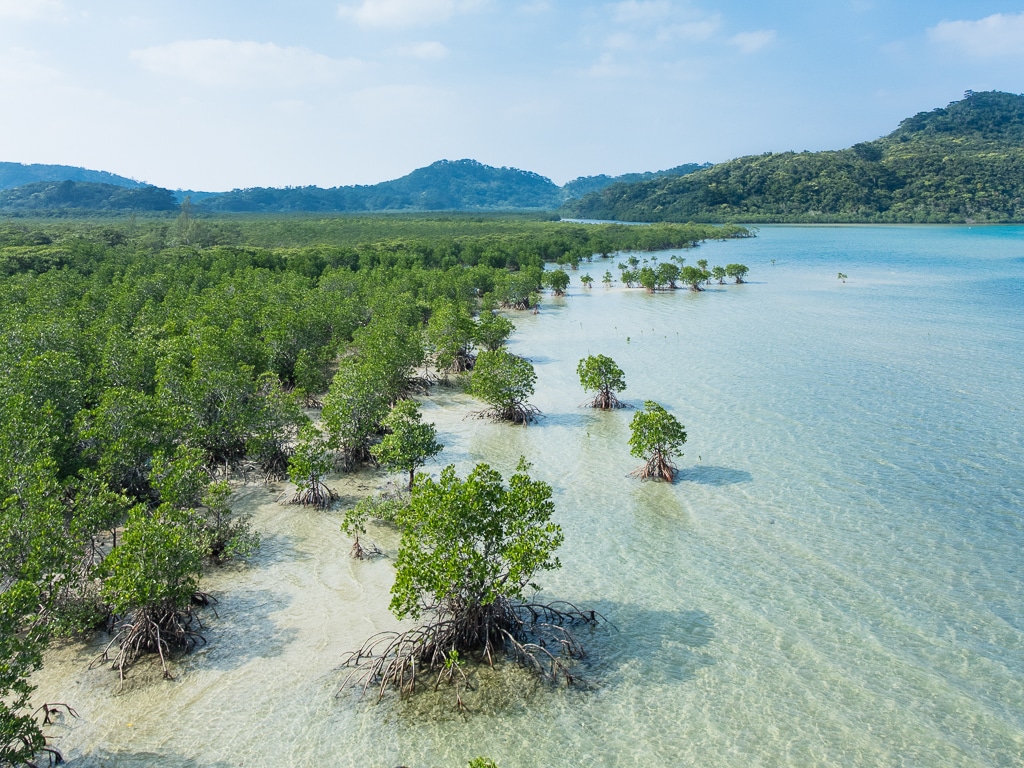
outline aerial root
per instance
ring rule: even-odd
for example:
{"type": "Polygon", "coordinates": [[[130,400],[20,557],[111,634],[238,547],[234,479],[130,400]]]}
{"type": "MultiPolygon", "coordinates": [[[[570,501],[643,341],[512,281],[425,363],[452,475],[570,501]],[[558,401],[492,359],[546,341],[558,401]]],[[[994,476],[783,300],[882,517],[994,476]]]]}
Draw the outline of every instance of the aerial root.
{"type": "Polygon", "coordinates": [[[634,406],[621,401],[611,392],[600,392],[590,399],[581,403],[579,407],[588,407],[605,410],[630,408],[634,406]]]}
{"type": "Polygon", "coordinates": [[[360,540],[360,536],[356,536],[353,544],[350,550],[350,556],[356,559],[370,559],[383,556],[384,554],[377,545],[371,542],[364,546],[360,540]]]}
{"type": "MultiPolygon", "coordinates": [[[[94,663],[111,662],[111,668],[119,671],[120,680],[124,680],[126,669],[146,653],[156,653],[160,656],[164,679],[174,679],[167,665],[167,659],[173,652],[188,652],[200,644],[205,644],[206,639],[195,627],[202,629],[202,623],[191,607],[182,610],[169,605],[139,609],[117,626],[115,634],[94,663]],[[111,654],[114,645],[118,646],[117,653],[111,654]]],[[[195,593],[193,600],[198,597],[206,605],[215,602],[212,597],[203,593],[195,593]]]]}
{"type": "Polygon", "coordinates": [[[330,507],[332,503],[339,498],[339,494],[317,479],[305,488],[297,489],[295,494],[290,498],[289,503],[307,506],[312,506],[317,509],[326,509],[330,507]]]}
{"type": "MultiPolygon", "coordinates": [[[[405,697],[432,682],[435,689],[443,682],[469,687],[469,681],[461,661],[492,666],[501,656],[531,669],[547,682],[573,684],[578,682],[570,670],[570,661],[585,658],[585,650],[569,629],[569,625],[594,625],[606,621],[597,611],[583,611],[568,603],[515,603],[504,599],[490,605],[471,608],[435,607],[428,622],[422,626],[403,632],[386,632],[375,635],[343,659],[342,666],[350,668],[338,694],[350,687],[359,688],[362,696],[372,688],[380,701],[390,689],[405,697]]],[[[457,690],[458,708],[466,708],[457,690]]]]}
{"type": "Polygon", "coordinates": [[[660,453],[656,453],[643,465],[630,472],[630,476],[637,477],[643,480],[652,479],[661,479],[667,482],[672,483],[678,470],[669,460],[660,453]]]}
{"type": "Polygon", "coordinates": [[[494,421],[507,421],[517,424],[526,425],[544,416],[538,407],[524,403],[505,408],[492,408],[470,413],[474,418],[487,419],[494,421]]]}

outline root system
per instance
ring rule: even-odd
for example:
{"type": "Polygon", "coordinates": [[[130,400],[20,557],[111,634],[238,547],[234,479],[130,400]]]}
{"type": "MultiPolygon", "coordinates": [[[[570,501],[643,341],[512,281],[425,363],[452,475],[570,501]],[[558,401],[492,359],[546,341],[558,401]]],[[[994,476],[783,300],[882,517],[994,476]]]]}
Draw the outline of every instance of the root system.
{"type": "Polygon", "coordinates": [[[502,599],[488,606],[434,608],[426,624],[410,631],[380,633],[370,638],[342,663],[351,670],[341,689],[357,686],[363,694],[372,688],[380,701],[390,689],[405,697],[426,685],[438,686],[441,682],[458,683],[466,679],[462,663],[493,665],[504,658],[523,665],[551,683],[575,684],[572,662],[586,657],[585,651],[569,629],[573,625],[596,625],[605,619],[594,611],[586,611],[564,602],[550,604],[520,603],[502,599]]]}

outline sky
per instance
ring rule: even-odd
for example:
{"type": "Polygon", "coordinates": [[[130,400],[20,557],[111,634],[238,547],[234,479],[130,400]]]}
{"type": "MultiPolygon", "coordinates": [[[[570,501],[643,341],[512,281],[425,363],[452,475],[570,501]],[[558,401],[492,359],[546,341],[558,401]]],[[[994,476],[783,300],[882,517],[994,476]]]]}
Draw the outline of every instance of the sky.
{"type": "Polygon", "coordinates": [[[103,170],[169,188],[218,191],[249,187],[370,184],[392,179],[441,159],[469,159],[541,173],[559,185],[579,176],[647,171],[766,152],[838,149],[888,134],[903,118],[962,99],[965,90],[1024,92],[1024,3],[967,0],[628,0],[601,3],[587,0],[183,0],[0,0],[0,161],[63,164],[103,170]]]}

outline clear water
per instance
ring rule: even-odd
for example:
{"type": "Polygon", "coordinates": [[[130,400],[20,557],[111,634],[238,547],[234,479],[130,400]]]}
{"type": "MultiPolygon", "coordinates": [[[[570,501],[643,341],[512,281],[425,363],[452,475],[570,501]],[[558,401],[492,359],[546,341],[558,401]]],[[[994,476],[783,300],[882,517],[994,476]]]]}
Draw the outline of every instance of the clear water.
{"type": "MultiPolygon", "coordinates": [[[[350,561],[337,513],[318,514],[276,504],[274,490],[242,488],[238,502],[254,510],[266,544],[250,566],[215,574],[206,584],[222,600],[205,650],[179,664],[174,682],[141,667],[120,693],[108,668],[86,669],[96,646],[69,645],[49,653],[38,696],[73,704],[82,717],[52,729],[71,766],[465,765],[472,756],[489,755],[502,766],[1014,766],[1024,763],[1024,318],[1024,227],[763,227],[756,239],[708,244],[683,256],[750,265],[749,284],[659,295],[600,287],[605,262],[589,265],[597,287],[547,301],[540,315],[519,315],[512,348],[535,361],[539,377],[535,401],[547,418],[524,429],[465,418],[477,405],[463,395],[441,392],[424,402],[447,447],[439,460],[465,469],[484,459],[507,475],[523,454],[555,489],[558,519],[566,534],[561,570],[541,578],[545,595],[601,610],[616,626],[585,633],[593,691],[535,689],[515,674],[468,719],[430,708],[336,698],[341,655],[378,629],[396,626],[386,610],[390,563],[350,561]],[[677,415],[690,433],[675,485],[629,479],[628,412],[598,413],[585,409],[574,367],[589,352],[611,355],[626,372],[629,403],[655,399],[677,415]]],[[[369,475],[337,482],[345,494],[384,479],[369,475]]],[[[377,531],[382,547],[394,550],[394,533],[377,531]]]]}

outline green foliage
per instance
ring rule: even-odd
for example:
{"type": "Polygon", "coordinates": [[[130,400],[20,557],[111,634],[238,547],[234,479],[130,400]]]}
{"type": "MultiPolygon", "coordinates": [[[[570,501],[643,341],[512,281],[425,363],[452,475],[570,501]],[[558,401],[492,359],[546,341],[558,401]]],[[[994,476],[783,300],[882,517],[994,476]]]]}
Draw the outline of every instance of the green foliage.
{"type": "MultiPolygon", "coordinates": [[[[634,183],[669,176],[682,176],[709,167],[710,164],[695,164],[691,163],[678,166],[666,170],[654,172],[632,173],[611,177],[603,174],[594,176],[579,177],[563,185],[561,192],[564,200],[574,200],[607,187],[616,183],[634,183]]],[[[598,253],[608,253],[598,249],[598,253]]]]}
{"type": "Polygon", "coordinates": [[[103,570],[106,576],[103,587],[104,597],[115,614],[122,615],[136,609],[163,607],[179,610],[187,609],[198,588],[206,547],[199,520],[192,510],[183,510],[166,503],[151,512],[137,506],[130,515],[119,545],[104,561],[103,570]]]}
{"type": "Polygon", "coordinates": [[[706,279],[704,272],[697,266],[687,265],[682,267],[680,274],[682,281],[689,286],[691,291],[698,291],[702,290],[701,285],[706,279]]]}
{"type": "Polygon", "coordinates": [[[460,373],[469,369],[472,363],[470,348],[473,342],[476,329],[468,310],[464,305],[445,301],[434,308],[426,329],[427,342],[433,351],[434,363],[438,370],[444,371],[446,375],[451,372],[460,373]]]}
{"type": "Polygon", "coordinates": [[[490,311],[482,311],[475,328],[475,341],[479,346],[488,351],[495,351],[503,347],[505,343],[515,328],[511,320],[503,316],[490,311]]]}
{"type": "Polygon", "coordinates": [[[557,296],[564,295],[570,281],[569,275],[563,270],[559,269],[544,272],[543,277],[544,283],[551,288],[553,294],[557,296]]]}
{"type": "Polygon", "coordinates": [[[269,479],[283,478],[287,472],[287,463],[290,452],[288,445],[302,425],[308,423],[309,419],[303,412],[298,398],[301,392],[287,392],[274,374],[267,372],[257,379],[254,397],[248,402],[253,414],[251,427],[245,443],[246,454],[254,459],[263,469],[265,477],[269,479]]]}
{"type": "Polygon", "coordinates": [[[169,211],[178,207],[170,190],[152,186],[147,186],[133,189],[107,183],[66,181],[41,181],[29,183],[13,189],[0,190],[0,209],[11,211],[25,211],[42,212],[54,210],[93,211],[135,210],[140,211],[169,211]]]}
{"type": "Polygon", "coordinates": [[[348,357],[342,359],[325,399],[322,417],[331,447],[342,450],[347,466],[353,467],[372,458],[369,451],[371,437],[375,435],[389,408],[393,395],[386,376],[379,361],[348,357]]]}
{"type": "Polygon", "coordinates": [[[543,273],[540,269],[534,268],[521,271],[501,274],[496,281],[495,292],[501,305],[506,308],[524,310],[536,306],[538,299],[538,292],[541,286],[543,273]]]}
{"type": "Polygon", "coordinates": [[[433,424],[422,423],[422,415],[417,404],[411,400],[400,400],[382,421],[382,426],[389,431],[379,442],[371,448],[371,453],[376,461],[386,468],[407,472],[409,479],[409,490],[413,488],[416,469],[443,449],[443,445],[436,441],[436,430],[433,424]]]}
{"type": "Polygon", "coordinates": [[[474,758],[469,761],[469,768],[499,768],[496,762],[489,758],[483,756],[474,758]]]}
{"type": "Polygon", "coordinates": [[[317,211],[322,212],[398,210],[499,209],[556,208],[560,201],[559,189],[549,180],[534,173],[511,168],[494,168],[472,160],[441,160],[397,179],[369,186],[338,187],[327,189],[312,187],[280,189],[255,188],[211,196],[198,203],[201,209],[222,212],[268,212],[317,211]]]}
{"type": "Polygon", "coordinates": [[[197,448],[179,445],[170,456],[159,454],[153,457],[151,482],[161,502],[179,510],[191,509],[200,504],[209,483],[209,477],[204,468],[204,456],[201,450],[197,448]]]}
{"type": "Polygon", "coordinates": [[[670,481],[674,478],[675,470],[671,460],[678,455],[682,455],[682,448],[687,438],[685,429],[679,421],[656,402],[648,400],[644,404],[644,409],[635,414],[630,424],[631,434],[629,442],[632,455],[648,462],[634,473],[642,478],[659,477],[670,481]]]}
{"type": "Polygon", "coordinates": [[[680,278],[681,270],[678,264],[671,261],[666,261],[659,264],[656,269],[656,282],[659,287],[666,287],[671,290],[676,288],[676,281],[680,278]]]}
{"type": "Polygon", "coordinates": [[[491,407],[486,414],[500,420],[506,420],[515,423],[526,423],[534,418],[537,410],[528,405],[527,400],[533,393],[536,380],[536,374],[530,362],[503,349],[492,351],[483,351],[478,357],[470,381],[470,393],[488,403],[491,407]]]}
{"type": "Polygon", "coordinates": [[[0,602],[30,594],[32,607],[0,606],[3,706],[24,716],[27,699],[16,698],[15,682],[28,680],[35,654],[52,634],[87,631],[116,611],[120,670],[141,652],[187,649],[195,640],[189,603],[204,562],[250,553],[258,540],[247,519],[231,513],[227,486],[209,481],[214,472],[259,464],[267,476],[280,475],[294,443],[291,480],[330,502],[334,495],[323,483],[339,446],[350,460],[368,460],[392,405],[414,390],[424,358],[424,331],[430,318],[456,317],[462,345],[488,349],[510,373],[512,414],[534,415],[526,402],[536,378],[530,365],[500,349],[514,326],[491,310],[502,300],[533,305],[545,262],[584,260],[597,253],[695,245],[705,230],[686,226],[633,227],[577,224],[503,215],[204,219],[198,210],[114,222],[82,219],[16,220],[0,225],[0,591],[0,602]],[[299,407],[307,396],[325,392],[324,434],[312,429],[299,407]],[[467,319],[479,307],[482,314],[466,340],[467,319]],[[17,646],[34,626],[40,633],[22,650],[17,646]]]}
{"type": "Polygon", "coordinates": [[[0,594],[0,766],[26,765],[44,748],[46,741],[39,724],[32,714],[30,698],[35,687],[30,681],[30,674],[41,666],[44,635],[35,619],[40,596],[36,586],[26,580],[8,584],[0,594]]]}
{"type": "Polygon", "coordinates": [[[749,269],[746,265],[735,263],[725,265],[725,271],[726,275],[733,278],[737,284],[744,282],[743,278],[748,274],[749,269]]]}
{"type": "Polygon", "coordinates": [[[320,508],[326,508],[335,497],[335,493],[324,485],[323,479],[334,467],[334,452],[330,446],[329,441],[315,425],[307,424],[300,429],[295,449],[289,459],[288,466],[289,480],[297,487],[294,503],[307,504],[320,508]]]}
{"type": "Polygon", "coordinates": [[[396,578],[392,591],[391,610],[399,617],[419,618],[426,604],[454,604],[465,610],[489,605],[499,599],[522,599],[537,573],[561,567],[553,553],[564,541],[560,526],[550,521],[554,507],[550,485],[527,476],[528,466],[523,460],[505,487],[500,473],[480,462],[464,480],[458,477],[453,466],[446,467],[437,481],[428,478],[415,489],[409,506],[399,514],[398,523],[403,532],[396,564],[396,578]]]}
{"type": "Polygon", "coordinates": [[[112,387],[104,392],[95,407],[79,411],[77,415],[78,433],[83,442],[83,453],[103,479],[112,487],[123,490],[140,500],[150,497],[150,462],[154,455],[169,450],[173,423],[168,423],[167,413],[156,406],[152,396],[130,388],[112,387]]]}
{"type": "Polygon", "coordinates": [[[260,535],[251,528],[251,519],[249,515],[238,515],[230,508],[229,499],[232,492],[228,482],[222,481],[208,485],[202,500],[202,506],[196,511],[201,517],[200,523],[204,552],[216,562],[221,563],[237,558],[250,557],[260,547],[260,535]]]}
{"type": "Polygon", "coordinates": [[[598,354],[589,356],[579,361],[576,372],[585,391],[595,391],[597,394],[591,403],[595,407],[604,409],[617,407],[621,405],[615,395],[626,388],[624,373],[610,357],[598,354]]]}
{"type": "Polygon", "coordinates": [[[616,184],[565,206],[565,213],[576,217],[639,221],[856,222],[1006,222],[1024,219],[1024,96],[998,92],[970,93],[964,100],[904,120],[896,131],[879,140],[860,143],[849,149],[824,152],[786,152],[738,158],[683,177],[665,177],[631,185],[616,184]]]}
{"type": "Polygon", "coordinates": [[[345,511],[341,527],[342,532],[357,539],[366,533],[366,522],[371,519],[392,523],[396,522],[399,514],[409,503],[411,497],[408,491],[402,491],[390,492],[386,491],[379,494],[374,494],[360,499],[356,504],[345,511]]]}

